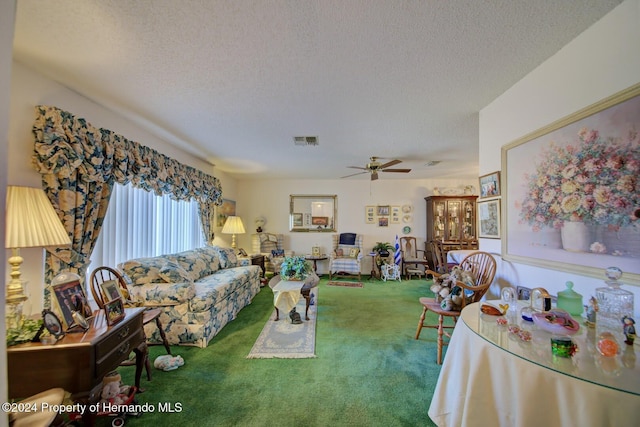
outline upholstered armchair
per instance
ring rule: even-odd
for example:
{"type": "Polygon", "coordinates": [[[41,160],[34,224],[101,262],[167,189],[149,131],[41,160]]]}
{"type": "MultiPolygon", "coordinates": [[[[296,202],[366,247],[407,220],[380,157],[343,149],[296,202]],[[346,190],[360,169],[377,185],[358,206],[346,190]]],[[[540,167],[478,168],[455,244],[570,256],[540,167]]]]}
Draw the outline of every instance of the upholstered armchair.
{"type": "Polygon", "coordinates": [[[285,251],[283,242],[284,238],[283,234],[278,234],[262,232],[252,235],[252,252],[264,255],[265,259],[265,272],[272,272],[275,276],[279,273],[281,265],[285,256],[294,256],[294,251],[285,251]]]}
{"type": "Polygon", "coordinates": [[[363,235],[354,233],[340,233],[332,236],[333,240],[332,251],[329,260],[329,268],[330,280],[334,273],[344,273],[358,275],[358,280],[361,280],[361,261],[363,257],[363,235]]]}

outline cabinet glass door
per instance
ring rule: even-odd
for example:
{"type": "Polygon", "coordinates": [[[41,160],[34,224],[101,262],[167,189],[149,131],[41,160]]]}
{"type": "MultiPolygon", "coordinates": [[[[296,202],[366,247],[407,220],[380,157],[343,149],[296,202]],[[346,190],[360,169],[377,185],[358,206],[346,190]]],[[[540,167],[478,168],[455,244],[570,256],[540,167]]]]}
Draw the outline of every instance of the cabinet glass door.
{"type": "Polygon", "coordinates": [[[454,241],[460,240],[461,231],[460,226],[461,222],[460,217],[462,214],[460,201],[447,201],[447,210],[448,218],[447,229],[448,239],[454,241]]]}
{"type": "Polygon", "coordinates": [[[446,222],[445,211],[445,202],[434,202],[434,223],[433,227],[434,229],[434,238],[438,240],[445,240],[445,226],[446,222]]]}
{"type": "Polygon", "coordinates": [[[464,218],[463,221],[463,238],[477,237],[475,233],[475,219],[473,206],[475,202],[465,201],[463,207],[464,218]]]}

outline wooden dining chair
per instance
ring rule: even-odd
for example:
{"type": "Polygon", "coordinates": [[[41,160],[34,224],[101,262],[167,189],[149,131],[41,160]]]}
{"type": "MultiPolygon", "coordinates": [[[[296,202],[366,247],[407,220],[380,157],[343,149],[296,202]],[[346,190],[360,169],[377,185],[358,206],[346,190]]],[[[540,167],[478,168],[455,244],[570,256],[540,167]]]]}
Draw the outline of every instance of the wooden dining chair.
{"type": "Polygon", "coordinates": [[[412,275],[420,275],[424,274],[423,271],[429,269],[425,251],[417,248],[417,238],[409,236],[404,236],[399,239],[401,255],[401,263],[400,274],[404,274],[407,279],[412,275]]]}
{"type": "Polygon", "coordinates": [[[449,267],[447,261],[446,252],[444,246],[443,241],[439,240],[434,240],[430,242],[432,254],[432,257],[434,261],[434,269],[437,273],[442,274],[449,272],[449,267]]]}
{"type": "MultiPolygon", "coordinates": [[[[95,301],[99,308],[103,309],[106,302],[103,291],[104,284],[109,281],[116,284],[122,297],[126,300],[129,295],[124,277],[116,270],[110,267],[103,266],[95,269],[90,276],[90,288],[95,301]]],[[[148,308],[143,313],[143,326],[151,322],[155,322],[168,355],[171,355],[171,351],[160,317],[162,313],[161,309],[157,308],[148,308]]],[[[147,343],[145,338],[139,349],[144,355],[144,362],[148,380],[151,381],[151,364],[148,355],[147,343]]],[[[134,362],[128,361],[124,361],[121,366],[128,366],[134,364],[134,362]]],[[[126,307],[128,301],[123,301],[126,307]]]]}
{"type": "MultiPolygon", "coordinates": [[[[479,251],[471,254],[464,258],[460,264],[460,268],[471,273],[474,280],[472,286],[457,280],[457,285],[462,288],[463,296],[466,290],[473,291],[469,303],[466,298],[462,298],[462,307],[458,310],[454,310],[448,311],[443,309],[438,301],[434,298],[421,297],[419,301],[423,308],[419,321],[415,337],[416,341],[419,338],[421,331],[424,327],[437,329],[437,364],[442,364],[442,355],[443,347],[449,343],[444,340],[444,336],[451,337],[450,333],[446,332],[446,329],[453,329],[462,310],[466,304],[480,301],[491,285],[493,281],[496,271],[496,262],[492,255],[486,252],[479,251]],[[429,324],[425,324],[425,320],[428,310],[438,315],[438,321],[436,325],[429,324]],[[449,325],[444,324],[445,317],[453,319],[453,324],[449,325]]],[[[437,278],[443,274],[432,271],[427,272],[437,278]]]]}

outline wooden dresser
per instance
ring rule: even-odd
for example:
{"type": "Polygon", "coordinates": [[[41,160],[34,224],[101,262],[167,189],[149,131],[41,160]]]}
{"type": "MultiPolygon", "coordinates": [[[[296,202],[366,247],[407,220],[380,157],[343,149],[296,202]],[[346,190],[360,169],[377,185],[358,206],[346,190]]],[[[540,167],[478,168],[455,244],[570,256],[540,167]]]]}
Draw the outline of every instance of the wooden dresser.
{"type": "Polygon", "coordinates": [[[8,382],[8,393],[10,398],[24,398],[54,387],[60,387],[73,394],[88,393],[85,397],[90,403],[99,400],[102,380],[105,374],[118,368],[119,364],[127,358],[131,351],[136,351],[136,383],[138,387],[143,365],[144,354],[137,348],[145,339],[143,328],[143,308],[126,308],[124,319],[116,325],[108,326],[103,310],[94,311],[94,317],[89,321],[91,326],[88,331],[70,332],[52,346],[39,343],[26,343],[7,348],[8,382]]]}

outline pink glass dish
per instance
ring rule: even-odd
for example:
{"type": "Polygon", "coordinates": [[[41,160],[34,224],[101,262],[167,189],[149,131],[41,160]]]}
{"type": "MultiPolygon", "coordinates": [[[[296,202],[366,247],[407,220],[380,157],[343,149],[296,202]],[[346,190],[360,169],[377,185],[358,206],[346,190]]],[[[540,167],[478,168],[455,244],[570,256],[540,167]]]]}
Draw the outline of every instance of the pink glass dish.
{"type": "Polygon", "coordinates": [[[539,327],[539,328],[551,333],[561,335],[565,334],[570,335],[575,333],[579,330],[580,326],[578,322],[572,318],[570,314],[563,310],[558,309],[554,309],[546,312],[537,312],[532,314],[534,324],[539,327]]]}

